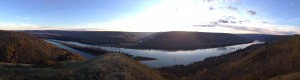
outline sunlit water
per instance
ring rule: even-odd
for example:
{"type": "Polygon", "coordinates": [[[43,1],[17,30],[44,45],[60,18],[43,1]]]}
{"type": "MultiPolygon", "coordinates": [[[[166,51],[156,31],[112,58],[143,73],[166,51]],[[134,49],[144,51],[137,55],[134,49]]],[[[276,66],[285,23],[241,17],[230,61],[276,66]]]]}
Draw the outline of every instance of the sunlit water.
{"type": "MultiPolygon", "coordinates": [[[[214,48],[202,49],[183,51],[173,51],[155,50],[150,50],[132,49],[121,48],[111,47],[107,47],[97,46],[79,43],[77,42],[64,41],[60,41],[62,42],[84,47],[98,47],[105,50],[112,51],[127,53],[134,56],[139,56],[155,58],[158,60],[143,61],[139,61],[142,63],[147,65],[151,67],[163,67],[175,65],[184,65],[191,64],[191,63],[203,60],[206,58],[214,56],[218,56],[224,54],[235,51],[239,49],[242,49],[254,44],[260,44],[264,42],[255,41],[251,43],[235,45],[231,46],[222,47],[214,48]]],[[[52,41],[58,41],[60,40],[52,40],[51,42],[53,43],[52,41]]],[[[64,46],[60,44],[56,46],[64,46]]],[[[54,44],[58,44],[60,43],[56,43],[54,44]]],[[[69,50],[71,49],[66,49],[69,50]]]]}

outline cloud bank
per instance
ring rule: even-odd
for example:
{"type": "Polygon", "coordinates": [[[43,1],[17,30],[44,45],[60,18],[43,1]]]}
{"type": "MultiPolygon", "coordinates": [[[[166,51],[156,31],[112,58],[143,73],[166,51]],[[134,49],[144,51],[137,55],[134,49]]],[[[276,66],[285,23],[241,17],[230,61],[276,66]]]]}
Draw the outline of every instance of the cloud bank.
{"type": "Polygon", "coordinates": [[[75,26],[63,26],[49,27],[41,26],[32,24],[28,24],[20,23],[22,24],[7,23],[0,23],[0,30],[61,30],[76,31],[102,31],[106,29],[92,28],[87,28],[75,26]]]}

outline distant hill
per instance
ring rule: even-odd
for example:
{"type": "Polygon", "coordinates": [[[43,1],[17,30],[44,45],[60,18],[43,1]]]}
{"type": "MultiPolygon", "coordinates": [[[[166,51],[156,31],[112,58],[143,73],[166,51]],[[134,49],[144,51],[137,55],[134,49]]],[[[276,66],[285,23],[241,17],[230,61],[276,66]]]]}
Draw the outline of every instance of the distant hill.
{"type": "Polygon", "coordinates": [[[254,40],[250,39],[242,38],[233,34],[221,33],[213,33],[195,32],[183,32],[176,31],[172,32],[164,32],[156,33],[142,39],[141,39],[140,43],[136,46],[134,46],[134,48],[151,49],[157,49],[176,50],[194,49],[205,48],[219,47],[226,46],[240,44],[252,42],[254,40]]]}
{"type": "Polygon", "coordinates": [[[135,41],[139,38],[136,36],[142,36],[147,34],[138,34],[136,35],[129,32],[122,32],[104,31],[65,31],[47,30],[43,30],[41,31],[21,31],[24,32],[29,33],[41,38],[55,39],[60,40],[68,41],[72,41],[89,44],[98,45],[106,45],[115,46],[119,45],[123,43],[130,43],[135,41]]]}
{"type": "Polygon", "coordinates": [[[0,67],[0,78],[11,80],[166,80],[159,72],[149,68],[135,60],[132,59],[119,53],[109,53],[97,57],[91,60],[81,62],[66,64],[65,63],[64,67],[58,68],[43,68],[23,69],[25,70],[19,69],[5,69],[0,67]]]}
{"type": "Polygon", "coordinates": [[[17,63],[26,63],[35,64],[60,61],[69,60],[75,60],[73,61],[83,60],[84,58],[76,54],[74,54],[68,51],[58,48],[57,47],[42,40],[31,35],[19,32],[4,31],[0,31],[0,62],[17,63]]]}
{"type": "Polygon", "coordinates": [[[248,43],[253,41],[253,39],[243,38],[240,37],[233,34],[221,33],[215,33],[193,32],[181,32],[177,31],[171,32],[122,32],[100,31],[49,31],[45,30],[47,31],[21,31],[24,32],[30,33],[37,36],[41,38],[55,39],[59,40],[72,41],[89,44],[96,45],[112,46],[117,47],[135,48],[144,49],[152,49],[173,50],[184,50],[193,49],[206,48],[219,47],[238,44],[248,43]]]}
{"type": "Polygon", "coordinates": [[[241,37],[250,39],[262,41],[269,42],[274,42],[284,38],[289,37],[289,35],[276,35],[262,34],[235,34],[241,37]]]}

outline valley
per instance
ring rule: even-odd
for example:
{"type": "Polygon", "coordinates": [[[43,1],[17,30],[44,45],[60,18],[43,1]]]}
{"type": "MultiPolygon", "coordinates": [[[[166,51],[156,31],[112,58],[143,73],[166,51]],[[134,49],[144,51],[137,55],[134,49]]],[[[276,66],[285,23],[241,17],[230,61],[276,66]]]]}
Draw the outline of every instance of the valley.
{"type": "Polygon", "coordinates": [[[300,80],[300,1],[296,0],[0,0],[0,80],[300,80]]]}
{"type": "MultiPolygon", "coordinates": [[[[283,38],[269,42],[269,41],[264,42],[256,41],[248,43],[231,45],[229,46],[190,50],[179,50],[149,49],[139,49],[127,47],[100,45],[94,45],[71,41],[56,40],[51,38],[40,37],[39,35],[32,36],[32,35],[21,32],[2,31],[2,36],[10,36],[10,38],[1,39],[3,45],[14,43],[18,45],[15,50],[22,49],[22,45],[32,41],[30,45],[36,46],[45,44],[57,47],[68,52],[81,57],[80,60],[75,60],[69,61],[64,59],[57,61],[48,61],[48,60],[40,62],[37,58],[34,62],[16,61],[14,62],[5,60],[5,58],[1,58],[0,71],[0,78],[7,79],[41,79],[45,80],[62,79],[70,79],[74,80],[89,79],[103,79],[108,80],[112,79],[131,80],[191,80],[214,79],[237,80],[243,79],[247,80],[260,79],[282,79],[280,78],[296,79],[297,73],[298,69],[295,66],[299,64],[297,62],[289,63],[280,62],[276,63],[273,58],[279,59],[283,61],[289,60],[293,61],[297,61],[297,56],[299,44],[298,45],[299,36],[296,35],[292,36],[287,36],[283,38]],[[263,64],[273,65],[273,68],[266,67],[262,70],[256,66],[263,66],[263,64]],[[279,55],[287,52],[286,57],[280,58],[279,55]],[[279,68],[282,64],[291,66],[279,68]],[[229,71],[232,72],[225,75],[221,74],[229,71]],[[249,73],[243,74],[239,71],[245,71],[249,73]],[[290,55],[296,56],[293,58],[288,56],[290,55]],[[10,43],[4,41],[15,41],[10,43]],[[24,38],[18,35],[27,36],[24,38]],[[284,47],[277,48],[279,45],[284,47]],[[258,74],[263,76],[255,76],[258,74]],[[13,40],[6,40],[8,39],[15,39],[13,40]],[[34,42],[40,42],[38,43],[32,43],[34,42]],[[118,73],[120,72],[126,72],[124,73],[118,73]],[[263,73],[269,73],[267,74],[261,74],[263,73]],[[267,55],[271,58],[266,57],[267,55]],[[263,63],[261,63],[263,59],[263,63]],[[276,72],[281,71],[283,72],[276,72]],[[30,73],[32,74],[25,74],[30,73]],[[287,76],[280,76],[285,75],[287,76]]],[[[75,57],[66,57],[69,59],[79,59],[75,57]]],[[[39,55],[31,56],[36,57],[44,56],[44,54],[39,55]]],[[[21,58],[18,60],[27,60],[22,58],[21,58]]],[[[0,49],[9,49],[4,47],[0,49]]],[[[5,53],[0,53],[4,56],[5,53]]],[[[246,39],[245,37],[240,39],[246,39]]],[[[17,52],[13,52],[14,55],[17,52]]]]}
{"type": "Polygon", "coordinates": [[[156,32],[158,33],[150,32],[109,32],[103,31],[105,32],[99,31],[22,31],[20,32],[24,32],[32,34],[40,38],[49,39],[61,40],[66,41],[70,41],[82,43],[86,44],[103,46],[112,47],[128,48],[137,49],[150,49],[167,50],[171,51],[184,50],[192,50],[209,48],[220,47],[228,46],[232,45],[249,43],[254,41],[254,39],[239,37],[238,36],[234,34],[220,33],[215,33],[193,32],[174,31],[170,32],[156,32]]]}
{"type": "MultiPolygon", "coordinates": [[[[223,47],[212,48],[204,49],[191,50],[179,51],[158,50],[152,49],[134,49],[126,48],[112,47],[98,46],[80,43],[77,42],[67,41],[54,40],[54,41],[65,44],[79,47],[83,47],[87,48],[94,49],[93,51],[101,51],[100,54],[101,54],[103,50],[109,52],[115,52],[122,53],[127,55],[128,54],[135,57],[139,56],[152,58],[156,58],[156,60],[151,60],[141,61],[141,63],[145,64],[151,67],[163,67],[177,65],[187,65],[197,61],[205,60],[204,59],[209,57],[223,55],[237,50],[242,49],[255,44],[262,44],[263,42],[256,41],[251,43],[241,44],[223,47]]],[[[98,55],[99,55],[99,53],[95,54],[98,55]]],[[[81,49],[76,48],[79,50],[81,49]]],[[[92,52],[87,52],[90,53],[92,52]]]]}

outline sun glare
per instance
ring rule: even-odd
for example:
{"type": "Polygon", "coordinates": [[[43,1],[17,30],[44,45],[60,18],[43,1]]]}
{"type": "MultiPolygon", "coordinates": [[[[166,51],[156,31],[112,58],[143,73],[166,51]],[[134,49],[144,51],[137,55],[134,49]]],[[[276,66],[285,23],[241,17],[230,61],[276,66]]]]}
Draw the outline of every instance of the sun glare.
{"type": "MultiPolygon", "coordinates": [[[[209,28],[201,27],[193,27],[193,25],[202,24],[208,24],[212,22],[210,21],[215,21],[226,16],[231,15],[241,17],[240,14],[233,11],[228,10],[224,9],[216,10],[211,10],[210,8],[211,6],[218,7],[222,7],[226,6],[224,3],[220,2],[205,2],[201,0],[183,0],[185,1],[179,0],[172,1],[170,0],[163,0],[161,2],[149,9],[139,13],[135,16],[124,19],[119,19],[102,24],[97,26],[98,27],[106,27],[111,29],[109,30],[121,31],[125,31],[146,32],[151,32],[172,31],[190,31],[211,32],[221,32],[232,33],[232,31],[237,31],[229,29],[220,27],[209,28]]],[[[237,32],[243,33],[243,31],[239,31],[237,32]]]]}

